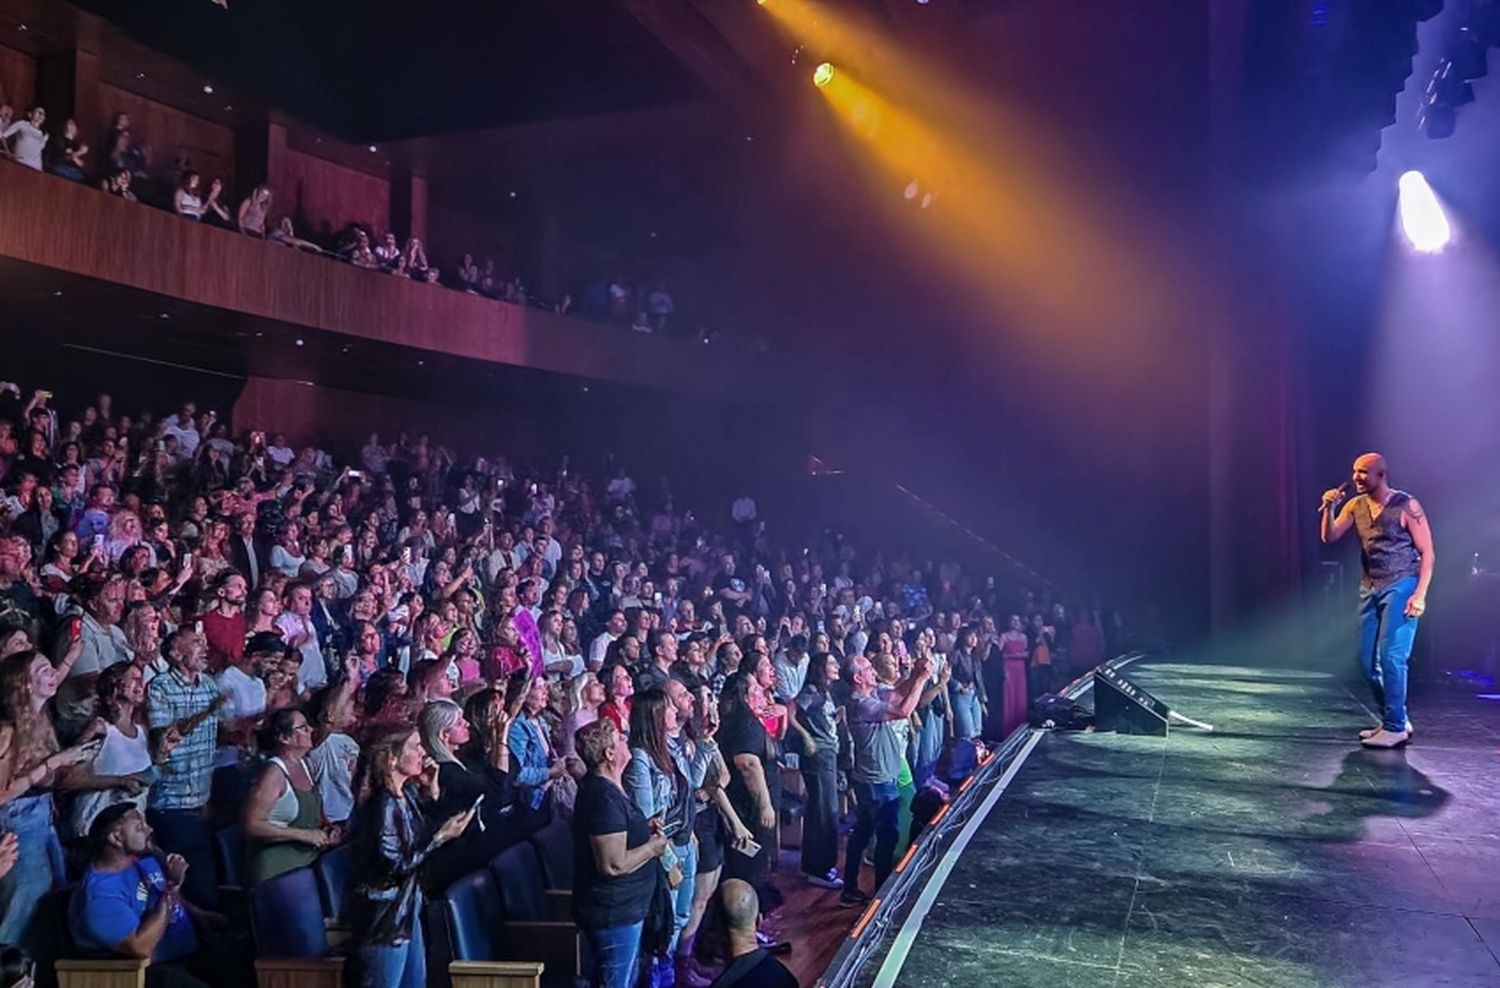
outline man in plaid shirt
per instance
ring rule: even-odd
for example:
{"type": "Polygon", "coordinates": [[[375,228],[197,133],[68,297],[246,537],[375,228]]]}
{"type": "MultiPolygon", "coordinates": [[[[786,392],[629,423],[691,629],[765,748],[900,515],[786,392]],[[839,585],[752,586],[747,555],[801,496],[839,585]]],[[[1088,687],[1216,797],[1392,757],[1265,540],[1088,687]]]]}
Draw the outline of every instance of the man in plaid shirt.
{"type": "Polygon", "coordinates": [[[170,669],[152,680],[147,693],[148,725],[166,732],[167,742],[180,735],[148,796],[148,820],[155,833],[158,846],[166,852],[181,854],[190,864],[183,894],[201,908],[212,909],[216,905],[218,881],[207,814],[217,742],[218,720],[214,714],[221,697],[216,682],[206,674],[208,649],[203,635],[191,627],[178,630],[168,638],[163,649],[170,669]]]}

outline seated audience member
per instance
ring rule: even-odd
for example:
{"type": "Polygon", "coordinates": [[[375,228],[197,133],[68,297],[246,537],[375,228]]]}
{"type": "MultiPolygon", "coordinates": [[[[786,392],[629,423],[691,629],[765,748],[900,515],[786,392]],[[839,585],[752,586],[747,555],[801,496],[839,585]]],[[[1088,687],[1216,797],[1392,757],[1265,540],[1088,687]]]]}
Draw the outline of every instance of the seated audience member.
{"type": "MultiPolygon", "coordinates": [[[[8,104],[0,103],[0,135],[2,135],[11,127],[14,117],[14,108],[8,104]]],[[[9,138],[0,136],[0,157],[11,157],[11,142],[9,138]]]]}
{"type": "Polygon", "coordinates": [[[575,921],[590,943],[597,967],[595,983],[603,988],[632,988],[636,984],[643,926],[658,884],[659,858],[668,852],[669,840],[658,827],[654,827],[623,789],[623,774],[632,757],[624,734],[610,721],[601,719],[579,731],[577,747],[587,773],[579,783],[574,820],[574,892],[572,901],[575,921]]]}
{"type": "Polygon", "coordinates": [[[101,189],[112,195],[130,202],[135,202],[139,200],[132,190],[132,174],[126,169],[115,166],[101,183],[101,189]]]}
{"type": "Polygon", "coordinates": [[[88,837],[89,865],[70,897],[68,922],[72,940],[88,957],[121,957],[149,960],[145,984],[167,988],[197,988],[209,985],[244,984],[248,957],[232,958],[225,948],[207,949],[205,939],[226,927],[223,917],[197,909],[180,891],[190,866],[180,855],[168,854],[163,859],[152,841],[153,832],[136,806],[126,803],[108,807],[95,818],[88,837]]]}
{"type": "Polygon", "coordinates": [[[402,255],[401,267],[407,276],[416,281],[429,282],[437,282],[440,272],[429,264],[422,242],[418,237],[409,237],[402,255]]]}
{"type": "Polygon", "coordinates": [[[377,256],[371,248],[368,234],[362,229],[356,228],[353,233],[352,243],[347,252],[347,258],[354,266],[372,270],[379,269],[381,265],[377,256]]]}
{"type": "Polygon", "coordinates": [[[266,225],[272,199],[272,190],[263,184],[255,187],[250,194],[241,204],[237,213],[237,224],[239,231],[243,234],[261,239],[266,239],[266,225]]]}
{"type": "Polygon", "coordinates": [[[360,805],[351,829],[351,894],[346,916],[354,939],[349,984],[372,988],[420,988],[426,984],[426,956],[422,925],[423,899],[417,873],[435,850],[464,833],[475,815],[472,809],[450,817],[439,826],[428,826],[421,813],[419,798],[435,800],[438,796],[436,769],[425,756],[418,732],[407,726],[385,731],[372,742],[367,752],[368,798],[360,805]]]}
{"type": "Polygon", "coordinates": [[[391,232],[387,232],[378,244],[374,246],[373,251],[374,256],[380,267],[385,270],[395,272],[400,271],[400,265],[403,255],[398,245],[396,235],[391,232]]]}
{"type": "Polygon", "coordinates": [[[41,128],[45,120],[46,111],[40,107],[32,107],[24,118],[8,124],[0,132],[0,138],[4,139],[12,157],[18,163],[39,171],[43,168],[42,154],[50,136],[41,128]]]}
{"type": "Polygon", "coordinates": [[[276,223],[268,238],[274,243],[313,253],[324,253],[322,247],[315,243],[297,236],[291,216],[282,216],[276,223]]]}
{"type": "Polygon", "coordinates": [[[270,716],[262,732],[260,750],[268,756],[245,804],[242,823],[247,844],[246,863],[248,882],[253,885],[312,863],[333,840],[333,832],[326,826],[320,794],[305,759],[315,742],[314,730],[300,709],[283,709],[270,716]]]}
{"type": "Polygon", "coordinates": [[[759,899],[753,886],[743,880],[731,879],[724,882],[720,894],[729,961],[724,973],[712,982],[712,988],[798,988],[799,982],[779,960],[758,944],[756,932],[760,916],[759,899]]]}
{"type": "Polygon", "coordinates": [[[199,193],[201,178],[197,172],[191,170],[183,171],[173,197],[173,211],[183,218],[198,221],[202,219],[204,206],[199,193]]]}

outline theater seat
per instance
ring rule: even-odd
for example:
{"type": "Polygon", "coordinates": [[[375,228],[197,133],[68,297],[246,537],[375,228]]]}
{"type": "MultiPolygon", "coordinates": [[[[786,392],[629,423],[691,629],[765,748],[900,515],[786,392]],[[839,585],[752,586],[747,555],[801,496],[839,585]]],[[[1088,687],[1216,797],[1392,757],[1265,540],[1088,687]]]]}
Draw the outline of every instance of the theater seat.
{"type": "Polygon", "coordinates": [[[446,931],[451,960],[447,968],[452,988],[533,988],[541,984],[545,963],[535,961],[505,961],[505,933],[503,905],[493,877],[488,870],[481,869],[458,880],[445,891],[441,904],[441,920],[446,931]]]}
{"type": "Polygon", "coordinates": [[[521,842],[507,849],[491,861],[489,870],[499,891],[506,924],[505,950],[508,957],[544,960],[550,972],[570,979],[580,977],[584,971],[582,938],[571,918],[571,890],[548,890],[543,878],[540,860],[534,846],[528,842],[521,842]]]}
{"type": "Polygon", "coordinates": [[[257,982],[260,988],[338,988],[342,979],[343,959],[331,954],[317,879],[311,868],[301,868],[267,880],[255,887],[250,894],[251,927],[255,945],[257,982]]]}
{"type": "Polygon", "coordinates": [[[213,839],[221,883],[226,887],[243,888],[243,863],[245,859],[245,844],[243,828],[237,824],[220,829],[214,833],[213,839]]]}
{"type": "Polygon", "coordinates": [[[574,874],[574,849],[572,828],[566,820],[559,817],[532,835],[529,839],[536,849],[541,862],[547,889],[572,890],[574,874]]]}
{"type": "Polygon", "coordinates": [[[51,893],[39,903],[39,941],[36,945],[37,984],[47,984],[49,963],[59,988],[144,988],[149,960],[127,959],[82,959],[72,939],[67,921],[68,905],[72,892],[71,886],[51,893]]]}

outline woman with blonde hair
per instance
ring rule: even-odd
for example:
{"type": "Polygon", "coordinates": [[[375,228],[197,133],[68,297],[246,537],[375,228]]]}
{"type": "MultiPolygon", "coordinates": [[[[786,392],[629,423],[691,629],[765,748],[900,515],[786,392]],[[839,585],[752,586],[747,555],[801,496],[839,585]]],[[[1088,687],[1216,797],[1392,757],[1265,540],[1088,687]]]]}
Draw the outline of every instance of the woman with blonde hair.
{"type": "Polygon", "coordinates": [[[46,707],[56,694],[62,675],[43,654],[24,650],[0,661],[0,831],[17,835],[20,859],[29,864],[0,877],[0,943],[25,944],[33,939],[26,934],[42,897],[52,888],[54,868],[48,866],[50,849],[57,841],[53,823],[53,795],[66,771],[94,756],[103,722],[95,722],[77,746],[61,749],[46,707]]]}

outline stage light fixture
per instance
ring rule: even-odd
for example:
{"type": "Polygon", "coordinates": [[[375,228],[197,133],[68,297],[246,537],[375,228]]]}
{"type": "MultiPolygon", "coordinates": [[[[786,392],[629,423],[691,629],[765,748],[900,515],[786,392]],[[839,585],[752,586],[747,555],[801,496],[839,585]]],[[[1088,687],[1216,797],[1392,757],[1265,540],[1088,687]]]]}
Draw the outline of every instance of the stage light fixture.
{"type": "Polygon", "coordinates": [[[1461,79],[1468,80],[1484,77],[1487,73],[1487,47],[1473,28],[1466,26],[1460,29],[1452,47],[1450,56],[1455,72],[1461,79]]]}
{"type": "Polygon", "coordinates": [[[1399,212],[1403,231],[1412,248],[1421,253],[1438,253],[1452,240],[1452,229],[1442,207],[1423,174],[1414,170],[1404,173],[1399,180],[1399,212]]]}
{"type": "Polygon", "coordinates": [[[812,78],[815,85],[820,88],[825,87],[831,82],[834,76],[834,68],[830,62],[823,62],[815,68],[812,78]]]}

